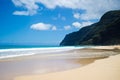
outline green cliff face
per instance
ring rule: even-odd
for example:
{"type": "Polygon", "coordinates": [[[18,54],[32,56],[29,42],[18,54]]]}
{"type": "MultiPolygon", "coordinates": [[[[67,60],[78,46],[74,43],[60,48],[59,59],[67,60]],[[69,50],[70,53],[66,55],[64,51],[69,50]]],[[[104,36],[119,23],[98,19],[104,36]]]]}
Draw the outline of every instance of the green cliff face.
{"type": "Polygon", "coordinates": [[[62,42],[59,44],[63,46],[78,45],[109,45],[120,44],[120,10],[115,10],[117,11],[110,11],[106,13],[101,17],[100,21],[89,26],[84,27],[78,31],[76,32],[71,33],[66,35],[62,42]]]}

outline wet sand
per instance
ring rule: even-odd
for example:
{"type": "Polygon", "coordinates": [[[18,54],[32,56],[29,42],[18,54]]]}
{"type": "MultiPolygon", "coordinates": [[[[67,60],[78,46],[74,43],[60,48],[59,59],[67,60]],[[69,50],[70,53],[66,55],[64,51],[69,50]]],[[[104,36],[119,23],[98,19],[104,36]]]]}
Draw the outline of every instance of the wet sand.
{"type": "Polygon", "coordinates": [[[15,80],[120,80],[120,53],[119,55],[113,56],[109,58],[104,59],[95,61],[95,62],[88,65],[84,67],[79,68],[66,71],[52,73],[41,75],[29,75],[19,76],[14,79],[15,80]]]}
{"type": "Polygon", "coordinates": [[[0,80],[12,80],[17,76],[28,75],[43,74],[54,72],[62,71],[67,70],[73,69],[84,66],[93,62],[97,59],[96,58],[92,59],[93,58],[83,59],[46,59],[32,58],[28,58],[26,59],[22,59],[24,60],[19,59],[13,60],[13,59],[9,61],[8,60],[6,61],[1,61],[0,64],[0,80]]]}
{"type": "MultiPolygon", "coordinates": [[[[114,51],[113,50],[93,49],[80,49],[76,50],[73,50],[59,54],[56,55],[56,52],[55,54],[51,54],[47,56],[39,55],[28,56],[22,57],[12,58],[4,59],[0,60],[0,80],[36,80],[36,76],[39,80],[44,80],[44,77],[40,77],[44,75],[48,77],[48,79],[45,78],[45,80],[55,80],[54,78],[50,78],[49,73],[50,75],[55,73],[57,76],[57,77],[56,78],[62,77],[56,74],[57,71],[59,74],[59,71],[61,76],[62,74],[62,72],[67,71],[69,72],[70,71],[75,69],[76,70],[80,68],[81,69],[82,67],[94,62],[96,60],[105,58],[109,56],[108,53],[114,53],[114,51]],[[99,57],[95,55],[97,53],[107,54],[108,55],[104,56],[100,56],[102,55],[100,54],[99,57]],[[95,56],[90,58],[85,56],[86,55],[88,55],[89,53],[89,57],[92,54],[94,54],[95,56]],[[85,55],[78,55],[82,53],[85,55]],[[81,56],[85,57],[83,58],[79,57],[81,56]]],[[[71,79],[69,79],[64,78],[60,80],[70,80],[71,79]]],[[[78,73],[74,73],[72,74],[76,74],[78,73]]],[[[66,72],[65,75],[67,75],[66,72]]],[[[60,79],[56,79],[57,80],[59,80],[60,79]]]]}

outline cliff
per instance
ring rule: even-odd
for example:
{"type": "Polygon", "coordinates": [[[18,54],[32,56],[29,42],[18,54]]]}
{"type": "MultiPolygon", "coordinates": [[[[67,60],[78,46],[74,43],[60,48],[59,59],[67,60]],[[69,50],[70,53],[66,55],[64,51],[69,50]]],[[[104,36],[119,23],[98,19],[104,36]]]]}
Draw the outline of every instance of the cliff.
{"type": "Polygon", "coordinates": [[[115,10],[117,11],[110,11],[106,13],[101,17],[100,21],[89,26],[84,27],[80,29],[80,30],[66,35],[65,37],[60,44],[60,45],[64,46],[79,45],[111,45],[120,44],[120,10],[115,10]]]}

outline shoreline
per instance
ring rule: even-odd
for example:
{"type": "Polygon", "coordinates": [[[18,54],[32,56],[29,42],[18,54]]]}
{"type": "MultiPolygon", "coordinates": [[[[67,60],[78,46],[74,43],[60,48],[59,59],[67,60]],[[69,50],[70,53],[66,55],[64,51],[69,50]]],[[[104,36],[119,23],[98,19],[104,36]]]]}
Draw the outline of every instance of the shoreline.
{"type": "MultiPolygon", "coordinates": [[[[0,61],[7,61],[17,59],[29,58],[29,57],[38,55],[38,56],[41,54],[37,54],[31,51],[37,51],[37,49],[40,53],[42,49],[43,52],[45,49],[48,50],[55,50],[53,51],[58,50],[56,52],[53,53],[56,53],[62,52],[69,53],[77,51],[79,52],[79,50],[85,52],[83,51],[87,52],[86,51],[90,52],[88,51],[92,52],[90,51],[95,52],[93,51],[97,52],[96,51],[100,52],[101,50],[101,52],[104,51],[116,51],[117,52],[118,51],[119,53],[120,49],[120,45],[112,45],[114,46],[110,45],[112,46],[98,46],[84,47],[77,47],[73,46],[67,47],[69,46],[64,47],[60,47],[60,49],[58,48],[59,47],[47,48],[29,48],[23,49],[25,48],[15,49],[1,49],[0,52],[4,51],[3,52],[11,51],[15,52],[13,51],[24,51],[22,52],[26,51],[30,51],[33,53],[28,52],[31,54],[27,54],[15,55],[11,56],[13,55],[4,58],[4,57],[0,59],[0,61]],[[58,51],[60,50],[61,50],[62,51],[58,51]]],[[[48,53],[52,54],[53,52],[47,52],[48,53]]],[[[45,53],[46,54],[46,51],[45,53]]]]}
{"type": "Polygon", "coordinates": [[[110,45],[112,46],[85,46],[87,47],[83,46],[82,47],[80,46],[81,47],[74,46],[70,46],[56,47],[51,47],[45,48],[47,47],[43,48],[23,48],[9,49],[0,49],[0,53],[3,53],[1,54],[5,53],[6,54],[8,51],[8,53],[15,52],[21,52],[25,54],[18,54],[8,55],[1,55],[0,58],[0,62],[2,60],[6,60],[16,58],[23,57],[27,57],[36,55],[40,53],[40,54],[43,53],[41,54],[46,53],[44,54],[48,53],[52,53],[57,52],[55,53],[64,52],[68,52],[78,50],[93,50],[91,49],[96,50],[113,50],[111,51],[115,50],[114,51],[120,50],[120,45],[112,45],[114,46],[110,45]],[[36,54],[36,51],[39,51],[39,53],[37,52],[36,54]],[[25,53],[30,53],[28,54],[25,53]]]}
{"type": "MultiPolygon", "coordinates": [[[[115,47],[111,47],[114,49],[109,48],[111,49],[101,49],[100,47],[96,49],[97,48],[92,47],[91,48],[75,49],[68,51],[64,51],[60,53],[50,53],[44,56],[45,55],[35,54],[37,55],[24,56],[12,58],[4,59],[0,60],[0,80],[13,80],[15,77],[15,80],[16,80],[16,77],[19,80],[19,77],[24,76],[24,78],[29,75],[33,76],[34,75],[38,75],[40,76],[44,74],[44,75],[57,73],[61,72],[61,73],[65,71],[70,71],[79,68],[83,68],[88,66],[94,63],[94,60],[96,63],[96,60],[101,60],[108,57],[112,55],[115,55],[119,53],[119,50],[117,49],[114,50],[115,47]],[[12,75],[11,73],[12,71],[12,75]]],[[[33,80],[35,79],[31,79],[29,80],[33,80]]],[[[108,45],[107,47],[109,47],[108,45]]]]}

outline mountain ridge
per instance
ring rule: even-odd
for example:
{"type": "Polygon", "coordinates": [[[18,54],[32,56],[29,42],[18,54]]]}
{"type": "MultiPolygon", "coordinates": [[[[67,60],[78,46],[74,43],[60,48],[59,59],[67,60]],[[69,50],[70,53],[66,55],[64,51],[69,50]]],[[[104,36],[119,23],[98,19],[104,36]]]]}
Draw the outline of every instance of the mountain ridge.
{"type": "Polygon", "coordinates": [[[60,44],[62,46],[66,46],[81,45],[111,45],[120,44],[120,10],[113,10],[115,11],[110,11],[106,13],[101,17],[100,21],[89,26],[87,26],[82,28],[78,31],[68,34],[67,34],[60,44]]]}

